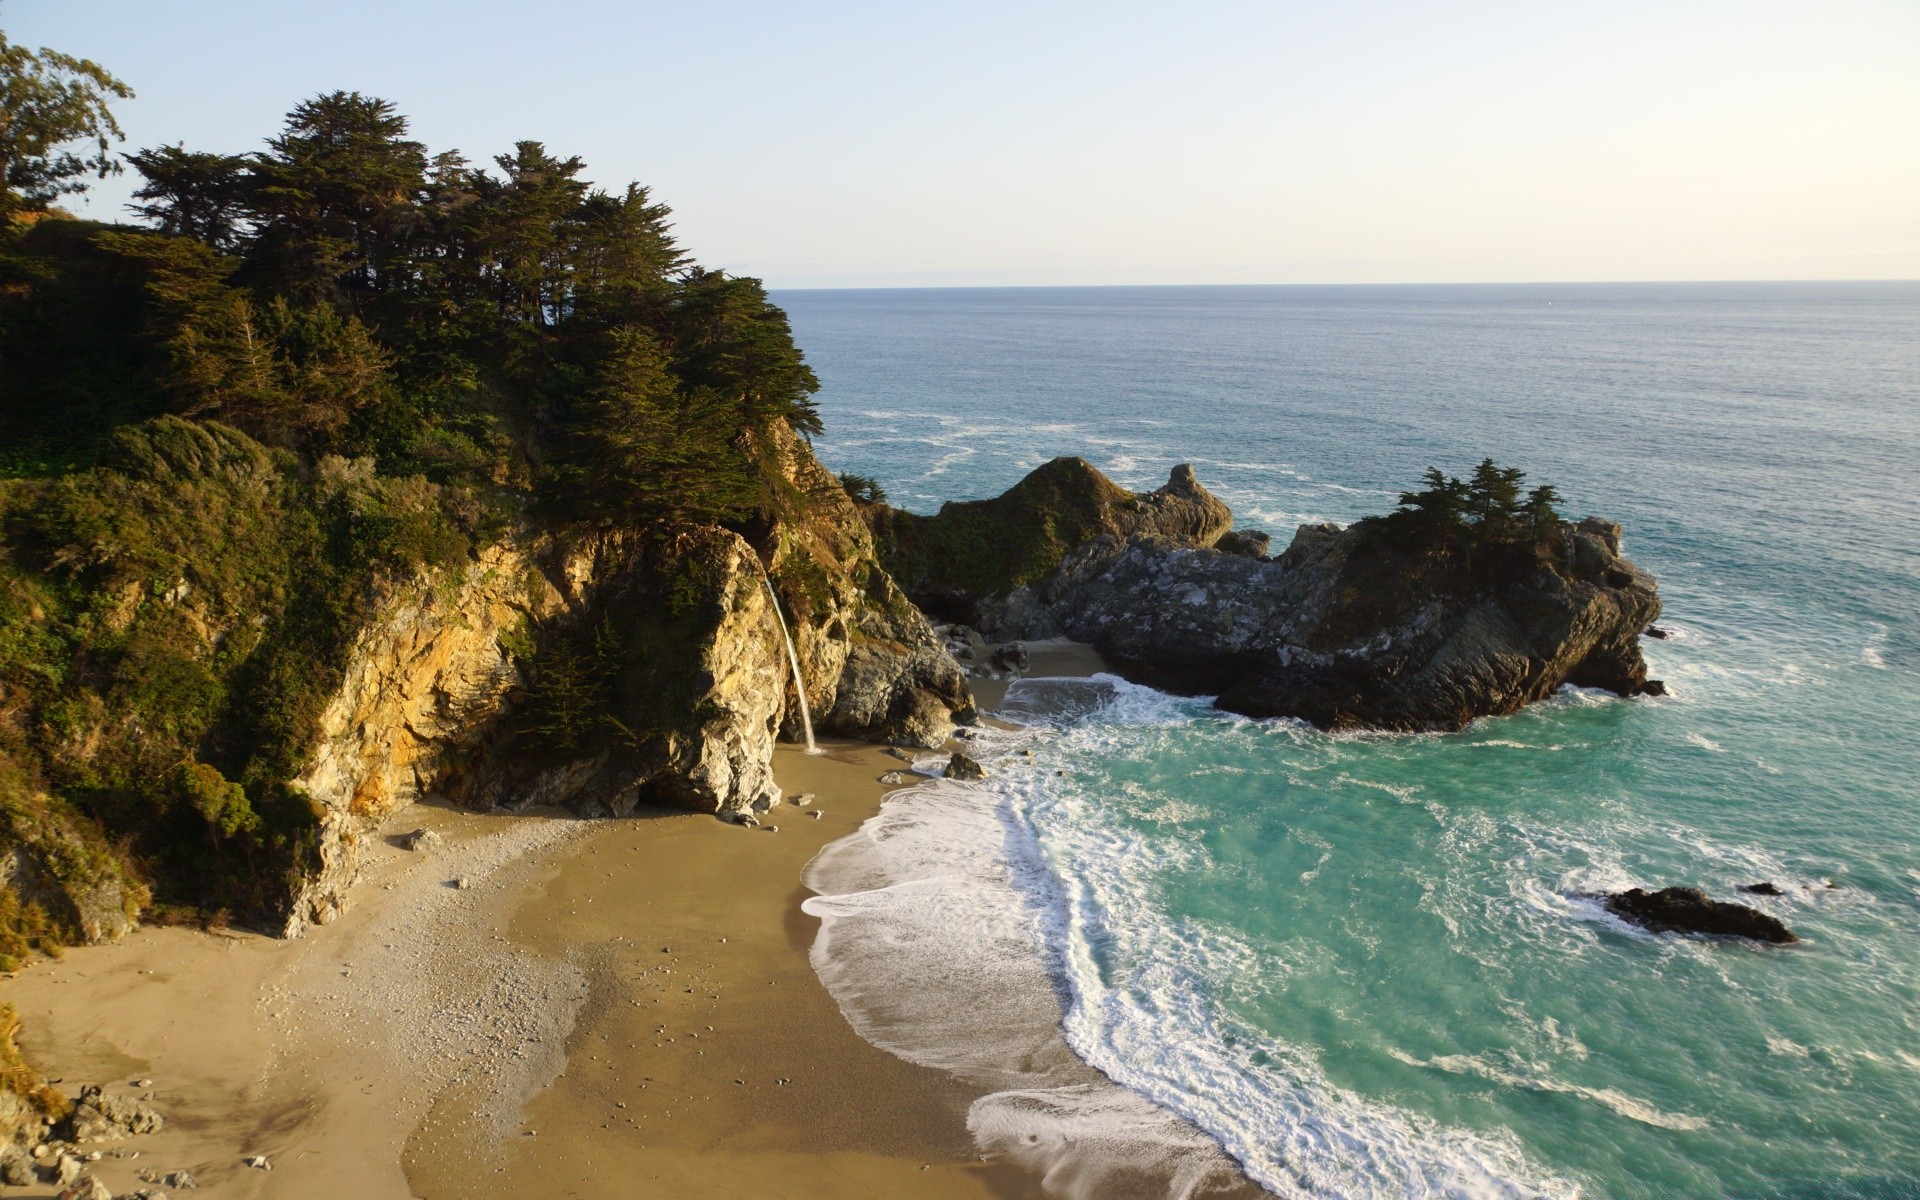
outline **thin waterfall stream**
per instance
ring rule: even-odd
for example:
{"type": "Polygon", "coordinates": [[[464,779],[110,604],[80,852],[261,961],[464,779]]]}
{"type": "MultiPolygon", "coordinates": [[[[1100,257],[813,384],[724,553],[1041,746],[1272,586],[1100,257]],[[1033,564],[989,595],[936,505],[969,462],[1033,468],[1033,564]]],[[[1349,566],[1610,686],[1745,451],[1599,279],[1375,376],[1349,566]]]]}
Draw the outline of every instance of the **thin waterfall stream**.
{"type": "Polygon", "coordinates": [[[808,704],[794,642],[781,610],[779,600],[772,583],[770,575],[763,565],[763,581],[769,594],[773,610],[784,640],[806,740],[807,754],[820,754],[815,739],[808,704]]]}

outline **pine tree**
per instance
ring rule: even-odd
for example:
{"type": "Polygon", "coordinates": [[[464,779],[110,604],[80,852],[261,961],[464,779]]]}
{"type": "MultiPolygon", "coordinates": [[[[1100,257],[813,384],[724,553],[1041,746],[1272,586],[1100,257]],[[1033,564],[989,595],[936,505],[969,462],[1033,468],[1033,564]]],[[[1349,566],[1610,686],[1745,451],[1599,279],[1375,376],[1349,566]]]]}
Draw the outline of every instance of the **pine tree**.
{"type": "Polygon", "coordinates": [[[247,193],[252,182],[245,157],[187,151],[177,145],[139,151],[127,156],[145,180],[134,196],[148,203],[130,206],[165,234],[195,239],[224,254],[240,250],[242,223],[246,215],[247,193]]]}
{"type": "Polygon", "coordinates": [[[425,184],[426,159],[423,144],[406,139],[408,124],[387,100],[341,91],[300,103],[289,115],[282,133],[269,142],[270,153],[257,159],[249,199],[260,227],[259,243],[248,257],[264,268],[266,286],[299,299],[337,299],[344,292],[373,292],[397,286],[404,237],[416,222],[418,201],[425,184]]]}
{"type": "Polygon", "coordinates": [[[1466,514],[1484,536],[1499,536],[1517,521],[1521,513],[1521,486],[1525,477],[1523,471],[1515,468],[1498,468],[1491,458],[1485,458],[1477,467],[1466,489],[1466,514]]]}

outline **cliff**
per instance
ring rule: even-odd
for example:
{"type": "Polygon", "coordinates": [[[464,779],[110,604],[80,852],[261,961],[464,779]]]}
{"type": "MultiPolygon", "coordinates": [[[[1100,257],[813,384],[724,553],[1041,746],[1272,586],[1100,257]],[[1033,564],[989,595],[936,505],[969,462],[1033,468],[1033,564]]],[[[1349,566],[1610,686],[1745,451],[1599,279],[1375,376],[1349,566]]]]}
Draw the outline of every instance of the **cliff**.
{"type": "MultiPolygon", "coordinates": [[[[1278,560],[1259,555],[1260,539],[1235,536],[1224,551],[1213,525],[1185,536],[1106,529],[1073,549],[1045,576],[972,601],[971,615],[984,633],[998,640],[1067,636],[1094,644],[1128,678],[1184,693],[1217,695],[1219,707],[1253,716],[1299,718],[1323,727],[1404,730],[1455,729],[1478,717],[1512,712],[1567,684],[1605,688],[1626,696],[1652,689],[1637,639],[1661,611],[1655,582],[1619,553],[1619,528],[1590,518],[1577,524],[1558,521],[1539,539],[1463,550],[1395,534],[1382,522],[1302,527],[1278,560]]],[[[1181,482],[1185,502],[1207,513],[1226,510],[1194,482],[1181,482]]],[[[1045,524],[1044,514],[1022,513],[1020,525],[1045,524]]],[[[972,535],[991,544],[992,529],[974,528],[972,535]]],[[[1192,480],[1183,467],[1175,481],[1192,480]]]]}
{"type": "Polygon", "coordinates": [[[738,528],[682,521],[613,529],[528,519],[456,522],[461,496],[419,481],[383,479],[367,461],[327,458],[304,478],[296,463],[223,426],[165,418],[121,431],[121,452],[101,468],[48,483],[12,484],[8,571],[0,579],[0,649],[7,650],[0,766],[0,928],[4,954],[119,936],[148,904],[150,879],[166,905],[266,922],[290,936],[341,911],[368,839],[386,816],[432,792],[483,810],[558,803],[586,815],[626,814],[642,803],[739,813],[780,802],[770,765],[776,736],[800,737],[798,711],[768,578],[788,619],[821,731],[937,746],[973,708],[961,671],[876,560],[870,535],[850,500],[791,429],[778,424],[754,450],[787,498],[738,528]]]}

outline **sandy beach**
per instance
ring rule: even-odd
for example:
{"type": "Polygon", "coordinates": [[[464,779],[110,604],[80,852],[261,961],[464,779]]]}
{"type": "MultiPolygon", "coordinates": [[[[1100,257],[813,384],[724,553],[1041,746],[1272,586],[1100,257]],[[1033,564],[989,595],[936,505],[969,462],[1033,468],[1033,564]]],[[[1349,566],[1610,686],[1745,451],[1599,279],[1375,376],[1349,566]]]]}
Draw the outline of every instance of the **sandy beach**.
{"type": "MultiPolygon", "coordinates": [[[[673,1197],[1040,1197],[1039,1179],[1013,1165],[981,1161],[964,1120],[977,1090],[870,1046],[854,1033],[814,974],[806,955],[817,923],[802,912],[801,870],[823,845],[857,830],[891,790],[878,777],[905,765],[880,747],[829,741],[817,757],[783,744],[774,764],[785,795],[814,801],[777,807],[753,830],[698,814],[646,809],[630,820],[583,821],[559,812],[484,816],[430,803],[407,808],[387,824],[345,916],[292,942],[246,933],[154,928],[29,967],[0,984],[0,997],[21,1010],[26,1054],[69,1094],[85,1082],[148,1098],[168,1119],[162,1132],[112,1145],[90,1169],[118,1194],[152,1184],[149,1177],[189,1169],[206,1196],[382,1198],[608,1194],[673,1197]],[[444,840],[424,853],[401,848],[399,834],[424,826],[444,840]],[[243,1165],[264,1154],[271,1171],[243,1165]]],[[[1099,663],[1079,648],[1036,648],[1036,672],[1085,675],[1099,663]]],[[[996,704],[1004,685],[979,680],[983,706],[996,704]]]]}

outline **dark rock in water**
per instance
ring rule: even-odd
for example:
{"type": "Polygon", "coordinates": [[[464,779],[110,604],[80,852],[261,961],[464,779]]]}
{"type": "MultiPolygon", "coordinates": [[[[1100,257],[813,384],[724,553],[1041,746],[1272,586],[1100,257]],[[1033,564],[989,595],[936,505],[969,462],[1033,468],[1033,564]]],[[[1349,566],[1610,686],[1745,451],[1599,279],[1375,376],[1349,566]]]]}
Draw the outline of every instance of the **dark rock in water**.
{"type": "Polygon", "coordinates": [[[1270,534],[1256,530],[1233,530],[1221,536],[1214,546],[1220,552],[1249,558],[1262,559],[1268,556],[1271,540],[1270,534]]]}
{"type": "Polygon", "coordinates": [[[1736,890],[1744,893],[1769,896],[1780,896],[1784,894],[1780,888],[1771,882],[1762,881],[1755,883],[1740,885],[1736,890]]]}
{"type": "Polygon", "coordinates": [[[1652,932],[1679,932],[1743,938],[1777,944],[1797,943],[1798,937],[1773,917],[1742,905],[1712,900],[1696,888],[1671,887],[1652,892],[1637,888],[1603,897],[1602,903],[1612,914],[1652,932]]]}
{"type": "Polygon", "coordinates": [[[1011,642],[997,648],[993,653],[992,664],[999,669],[1013,671],[1026,671],[1030,665],[1029,655],[1024,645],[1018,642],[1011,642]]]}
{"type": "Polygon", "coordinates": [[[1219,707],[1251,716],[1300,718],[1325,728],[1456,730],[1476,718],[1513,712],[1569,684],[1630,696],[1664,694],[1664,684],[1648,679],[1639,637],[1662,612],[1655,581],[1620,554],[1620,528],[1604,520],[1563,521],[1463,549],[1453,537],[1385,519],[1302,527],[1277,559],[1255,552],[1255,534],[1231,532],[1232,513],[1183,466],[1154,494],[1128,494],[1081,460],[1058,458],[993,500],[948,505],[931,518],[865,505],[882,563],[920,606],[965,620],[989,638],[1005,641],[1066,636],[1094,645],[1117,671],[1134,681],[1185,694],[1217,696],[1219,707]]]}
{"type": "Polygon", "coordinates": [[[1638,688],[1634,694],[1659,697],[1669,694],[1667,686],[1662,680],[1654,679],[1646,679],[1638,688]]]}
{"type": "Polygon", "coordinates": [[[1300,718],[1325,728],[1456,729],[1479,717],[1514,712],[1570,683],[1628,696],[1663,690],[1648,680],[1637,634],[1661,611],[1655,582],[1616,554],[1617,526],[1591,520],[1559,527],[1557,548],[1491,565],[1461,564],[1420,546],[1394,543],[1366,528],[1304,527],[1279,559],[1253,559],[1151,538],[1099,539],[1074,551],[1046,581],[980,604],[981,619],[1003,637],[1067,636],[1092,643],[1125,677],[1170,691],[1217,696],[1219,707],[1251,716],[1300,718]]]}
{"type": "Polygon", "coordinates": [[[950,758],[945,774],[948,779],[972,781],[986,779],[986,773],[981,764],[964,753],[956,752],[950,758]]]}
{"type": "Polygon", "coordinates": [[[1670,636],[1669,632],[1662,628],[1657,626],[1650,625],[1642,632],[1644,636],[1658,640],[1665,640],[1670,636]]]}

